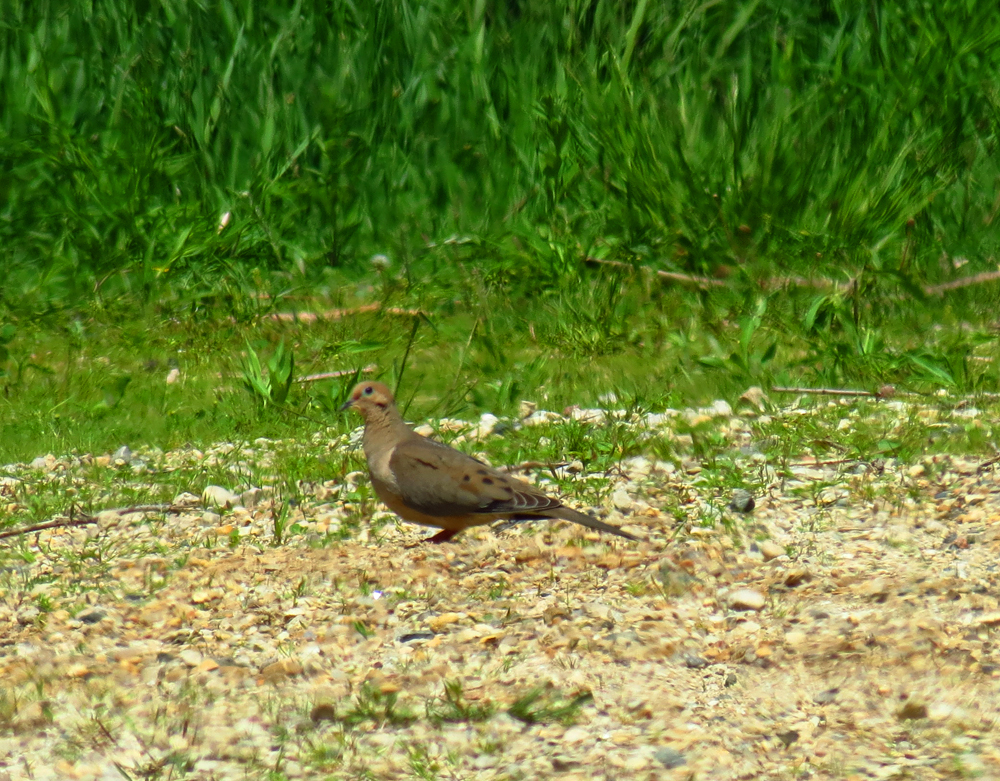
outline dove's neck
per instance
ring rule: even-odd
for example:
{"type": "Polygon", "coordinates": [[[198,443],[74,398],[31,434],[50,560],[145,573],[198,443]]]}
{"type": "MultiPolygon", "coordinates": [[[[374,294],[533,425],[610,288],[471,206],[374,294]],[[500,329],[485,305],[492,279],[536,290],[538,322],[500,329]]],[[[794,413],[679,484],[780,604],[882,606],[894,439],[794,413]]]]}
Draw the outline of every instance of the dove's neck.
{"type": "Polygon", "coordinates": [[[412,435],[412,431],[406,424],[396,409],[385,409],[376,414],[371,414],[365,419],[364,447],[366,453],[369,457],[384,450],[389,450],[403,438],[412,435]]]}
{"type": "Polygon", "coordinates": [[[408,427],[395,409],[388,409],[380,414],[369,414],[365,421],[363,448],[372,477],[384,483],[393,484],[394,480],[389,464],[396,444],[413,435],[412,430],[408,427]]]}

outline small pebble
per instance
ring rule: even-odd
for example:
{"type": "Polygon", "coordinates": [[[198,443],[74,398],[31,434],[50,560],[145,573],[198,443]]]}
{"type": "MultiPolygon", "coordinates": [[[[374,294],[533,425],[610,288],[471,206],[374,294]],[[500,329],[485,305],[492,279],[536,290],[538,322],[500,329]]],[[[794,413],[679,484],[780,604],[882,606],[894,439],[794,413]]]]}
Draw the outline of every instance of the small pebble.
{"type": "Polygon", "coordinates": [[[612,495],[612,502],[615,508],[622,512],[630,510],[634,503],[632,499],[624,488],[617,488],[612,495]]]}
{"type": "Polygon", "coordinates": [[[310,719],[315,723],[322,721],[336,721],[337,717],[337,711],[334,704],[323,702],[314,706],[310,713],[310,719]]]}
{"type": "Polygon", "coordinates": [[[132,452],[127,445],[123,445],[111,455],[111,463],[118,465],[127,465],[131,463],[132,459],[132,452]]]}
{"type": "Polygon", "coordinates": [[[251,487],[240,495],[238,502],[240,505],[248,509],[255,509],[266,494],[260,487],[251,487]]]}
{"type": "Polygon", "coordinates": [[[783,581],[784,585],[791,588],[796,587],[807,581],[811,580],[811,573],[806,568],[794,568],[787,572],[783,581]]]}
{"type": "Polygon", "coordinates": [[[403,634],[397,640],[402,643],[406,643],[423,640],[431,640],[436,636],[434,632],[426,631],[420,631],[403,634]]]}
{"type": "Polygon", "coordinates": [[[760,386],[753,386],[749,388],[740,396],[739,401],[754,408],[759,411],[763,411],[768,400],[766,395],[760,386]]]}
{"type": "Polygon", "coordinates": [[[693,669],[700,669],[708,666],[709,662],[701,656],[689,653],[684,655],[683,659],[686,666],[693,669]]]}
{"type": "Polygon", "coordinates": [[[733,412],[731,405],[724,400],[716,400],[712,405],[711,409],[714,414],[721,417],[731,417],[733,412]]]}
{"type": "Polygon", "coordinates": [[[916,720],[928,718],[928,709],[925,703],[911,700],[905,703],[897,712],[897,718],[900,720],[916,720]]]}
{"type": "Polygon", "coordinates": [[[88,624],[98,624],[107,615],[105,611],[95,608],[79,613],[77,617],[81,622],[88,624]]]}
{"type": "Polygon", "coordinates": [[[189,667],[197,667],[203,661],[203,655],[199,650],[189,648],[181,651],[178,657],[189,667]]]}
{"type": "Polygon", "coordinates": [[[241,499],[235,493],[223,487],[214,485],[209,485],[202,491],[202,500],[206,507],[232,508],[238,504],[241,499]]]}
{"type": "Polygon", "coordinates": [[[765,606],[766,602],[765,596],[755,589],[740,589],[729,595],[729,604],[732,609],[742,611],[756,611],[760,610],[765,606]]]}
{"type": "Polygon", "coordinates": [[[795,730],[789,730],[784,732],[778,733],[776,735],[786,748],[789,747],[799,739],[800,733],[795,730]]]}
{"type": "Polygon", "coordinates": [[[653,757],[668,769],[672,769],[686,765],[686,760],[685,755],[681,752],[668,746],[664,746],[656,750],[653,757]]]}
{"type": "Polygon", "coordinates": [[[816,704],[829,704],[835,700],[839,692],[839,688],[832,688],[820,692],[812,698],[816,704]]]}
{"type": "Polygon", "coordinates": [[[751,493],[744,489],[735,489],[732,494],[729,506],[733,511],[745,514],[749,513],[755,509],[755,501],[751,493]]]}

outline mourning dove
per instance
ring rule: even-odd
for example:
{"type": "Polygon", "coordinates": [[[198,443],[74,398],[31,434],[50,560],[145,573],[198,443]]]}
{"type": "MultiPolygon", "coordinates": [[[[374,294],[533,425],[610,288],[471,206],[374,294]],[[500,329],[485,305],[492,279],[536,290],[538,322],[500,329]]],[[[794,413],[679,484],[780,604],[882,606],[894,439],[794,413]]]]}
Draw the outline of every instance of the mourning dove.
{"type": "Polygon", "coordinates": [[[404,421],[397,408],[391,391],[380,382],[361,382],[341,409],[355,408],[365,421],[363,444],[373,488],[382,502],[405,521],[443,529],[426,540],[437,543],[446,542],[464,529],[503,519],[516,521],[550,519],[562,519],[631,540],[639,539],[622,530],[564,506],[559,500],[546,495],[529,483],[516,479],[448,446],[417,434],[404,421]]]}

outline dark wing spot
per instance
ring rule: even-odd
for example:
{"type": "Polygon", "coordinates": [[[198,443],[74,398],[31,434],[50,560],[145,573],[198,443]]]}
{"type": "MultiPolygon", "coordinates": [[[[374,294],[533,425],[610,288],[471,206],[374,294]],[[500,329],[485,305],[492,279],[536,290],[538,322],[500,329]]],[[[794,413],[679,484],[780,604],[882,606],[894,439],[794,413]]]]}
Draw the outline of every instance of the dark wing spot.
{"type": "Polygon", "coordinates": [[[488,477],[484,477],[483,479],[482,477],[482,483],[488,485],[493,485],[494,481],[488,477]]]}
{"type": "Polygon", "coordinates": [[[481,475],[485,475],[484,476],[489,474],[489,471],[485,469],[477,469],[477,474],[481,475]]]}
{"type": "Polygon", "coordinates": [[[439,468],[437,464],[427,461],[417,458],[419,459],[415,459],[417,462],[432,469],[436,470],[439,468]]]}
{"type": "Polygon", "coordinates": [[[463,482],[468,482],[471,480],[471,476],[467,474],[463,477],[463,482]]]}
{"type": "Polygon", "coordinates": [[[504,485],[506,486],[503,486],[503,490],[508,494],[514,495],[514,490],[509,486],[504,485]]]}

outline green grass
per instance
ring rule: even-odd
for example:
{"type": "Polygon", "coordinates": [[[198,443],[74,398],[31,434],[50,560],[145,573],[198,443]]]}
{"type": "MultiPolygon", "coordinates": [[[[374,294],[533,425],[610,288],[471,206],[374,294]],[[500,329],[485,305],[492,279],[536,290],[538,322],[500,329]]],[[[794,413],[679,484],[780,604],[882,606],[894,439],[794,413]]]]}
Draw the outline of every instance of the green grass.
{"type": "MultiPolygon", "coordinates": [[[[0,464],[52,452],[109,453],[123,443],[165,448],[268,437],[305,439],[327,422],[342,433],[355,423],[335,414],[349,379],[290,385],[264,371],[245,389],[248,367],[294,358],[294,376],[378,364],[378,376],[399,385],[411,417],[514,413],[523,398],[557,411],[568,405],[598,406],[609,391],[632,410],[734,399],[751,385],[798,384],[973,393],[1000,390],[995,333],[996,282],[931,295],[926,287],[992,269],[997,252],[1000,35],[986,2],[858,6],[840,2],[624,3],[467,2],[263,5],[240,0],[205,5],[177,0],[147,7],[111,0],[68,6],[5,0],[0,15],[0,464]],[[312,325],[268,321],[269,314],[346,308],[372,302],[423,311],[421,318],[368,312],[312,325]],[[725,286],[705,289],[662,280],[644,267],[725,279],[725,286]],[[853,284],[839,288],[767,284],[788,275],[853,284]],[[588,256],[618,261],[622,268],[587,263],[588,256]]],[[[569,428],[553,449],[599,466],[645,447],[610,433],[600,454],[569,428]]],[[[866,454],[879,443],[850,443],[866,454]]]]}
{"type": "Polygon", "coordinates": [[[421,277],[449,260],[427,250],[456,232],[477,250],[486,279],[553,281],[577,270],[584,251],[705,272],[732,263],[751,278],[770,266],[868,278],[889,270],[937,279],[939,254],[987,257],[997,241],[983,223],[995,217],[998,40],[989,3],[896,4],[878,10],[835,3],[615,4],[599,1],[563,6],[522,1],[505,7],[448,2],[283,7],[234,1],[207,7],[177,2],[143,10],[109,0],[65,10],[43,3],[7,3],[3,47],[4,259],[15,275],[4,296],[10,305],[37,306],[93,295],[110,302],[122,293],[156,299],[162,291],[252,281],[283,287],[312,283],[380,251],[421,277]],[[215,231],[224,212],[233,213],[226,231],[215,231]]]}

